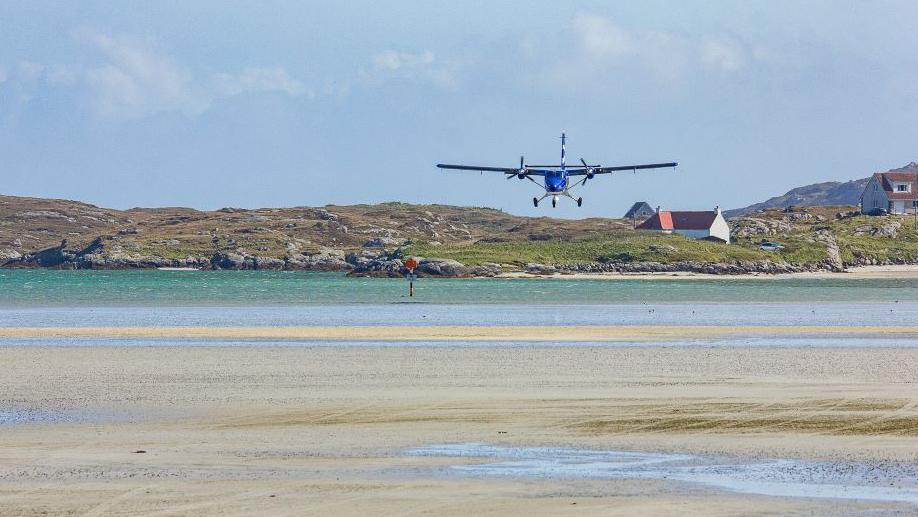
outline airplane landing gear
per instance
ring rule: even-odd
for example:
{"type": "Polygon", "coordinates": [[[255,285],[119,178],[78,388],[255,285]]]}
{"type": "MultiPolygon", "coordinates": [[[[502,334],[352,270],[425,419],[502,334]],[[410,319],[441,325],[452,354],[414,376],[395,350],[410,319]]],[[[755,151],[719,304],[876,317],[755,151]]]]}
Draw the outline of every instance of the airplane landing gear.
{"type": "Polygon", "coordinates": [[[576,201],[577,202],[577,206],[580,207],[582,206],[582,197],[578,197],[576,201]]]}
{"type": "Polygon", "coordinates": [[[552,200],[552,207],[555,208],[557,204],[557,199],[553,197],[552,200]]]}
{"type": "Polygon", "coordinates": [[[538,208],[538,202],[539,202],[538,198],[534,197],[533,200],[534,207],[538,208]]]}

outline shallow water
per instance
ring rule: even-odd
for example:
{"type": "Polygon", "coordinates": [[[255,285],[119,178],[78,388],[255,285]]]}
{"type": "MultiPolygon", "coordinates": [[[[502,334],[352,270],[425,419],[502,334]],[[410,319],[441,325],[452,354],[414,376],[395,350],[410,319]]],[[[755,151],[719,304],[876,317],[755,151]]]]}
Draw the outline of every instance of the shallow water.
{"type": "Polygon", "coordinates": [[[918,302],[830,303],[818,302],[800,303],[795,301],[787,303],[723,304],[630,304],[569,306],[520,304],[495,306],[482,304],[354,305],[224,306],[195,306],[101,307],[92,305],[73,307],[0,307],[0,327],[43,326],[322,326],[349,325],[668,325],[875,325],[880,324],[911,325],[918,321],[918,302]]]}
{"type": "Polygon", "coordinates": [[[58,409],[0,406],[0,426],[8,425],[45,424],[101,422],[107,422],[124,419],[126,415],[117,412],[109,411],[91,410],[83,408],[69,409],[58,409]]]}
{"type": "Polygon", "coordinates": [[[855,279],[842,276],[829,278],[668,279],[651,280],[639,279],[442,279],[424,278],[416,282],[415,298],[408,299],[406,281],[398,278],[349,278],[339,273],[249,271],[164,271],[152,270],[108,271],[14,270],[0,270],[0,307],[55,306],[247,306],[327,304],[385,304],[411,301],[415,302],[461,304],[601,304],[769,303],[918,301],[918,279],[855,279]]]}
{"type": "Polygon", "coordinates": [[[821,462],[783,459],[779,460],[750,461],[724,457],[708,457],[696,455],[609,451],[555,447],[509,447],[475,443],[430,445],[405,451],[408,456],[449,457],[480,460],[472,463],[463,462],[450,466],[445,473],[478,477],[526,477],[576,479],[659,479],[701,484],[739,492],[772,496],[899,501],[918,505],[918,465],[901,463],[821,462]]]}

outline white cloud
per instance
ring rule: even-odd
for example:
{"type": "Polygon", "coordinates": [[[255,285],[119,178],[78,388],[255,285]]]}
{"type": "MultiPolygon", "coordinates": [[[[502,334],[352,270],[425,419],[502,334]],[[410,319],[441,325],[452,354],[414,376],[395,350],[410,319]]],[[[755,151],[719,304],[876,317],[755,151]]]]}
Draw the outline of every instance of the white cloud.
{"type": "MultiPolygon", "coordinates": [[[[564,39],[551,44],[526,41],[520,51],[532,62],[528,67],[539,80],[553,90],[576,91],[590,91],[607,96],[613,93],[628,94],[651,88],[658,94],[683,94],[699,84],[703,77],[711,73],[719,73],[723,81],[740,74],[756,62],[761,51],[753,52],[750,46],[731,34],[693,34],[677,31],[628,27],[617,22],[614,18],[590,13],[578,13],[572,17],[569,35],[564,39]],[[581,80],[570,80],[576,76],[581,80]]],[[[527,76],[526,81],[532,83],[531,76],[527,76]]]]}
{"type": "Polygon", "coordinates": [[[377,69],[390,70],[396,70],[408,68],[417,68],[432,64],[434,61],[434,54],[428,50],[417,54],[388,50],[374,56],[374,64],[377,69]]]}
{"type": "Polygon", "coordinates": [[[457,89],[460,82],[460,71],[466,64],[455,61],[444,62],[436,59],[434,54],[429,50],[415,53],[387,50],[373,56],[373,71],[364,71],[362,75],[367,80],[371,82],[380,82],[394,78],[406,79],[431,83],[446,89],[457,89]]]}
{"type": "Polygon", "coordinates": [[[584,52],[599,58],[629,54],[635,51],[635,35],[615,24],[610,18],[589,14],[580,13],[576,15],[573,21],[573,30],[579,35],[584,52]]]}
{"type": "Polygon", "coordinates": [[[195,99],[194,87],[191,73],[168,56],[154,48],[150,43],[127,37],[114,37],[104,34],[85,31],[79,34],[101,53],[102,63],[97,66],[89,66],[84,69],[84,77],[91,90],[96,108],[104,115],[134,117],[164,111],[175,110],[196,111],[202,109],[205,103],[195,99]]]}
{"type": "Polygon", "coordinates": [[[650,74],[657,78],[666,82],[677,81],[683,74],[687,64],[691,60],[692,42],[682,35],[670,32],[633,29],[623,27],[610,18],[592,14],[580,13],[574,16],[572,23],[573,33],[577,36],[573,64],[590,74],[617,71],[627,68],[641,69],[643,74],[650,74]]]}
{"type": "Polygon", "coordinates": [[[739,70],[744,67],[747,59],[747,51],[739,42],[721,37],[717,38],[709,37],[703,40],[700,47],[701,59],[704,64],[712,68],[728,72],[739,70]]]}
{"type": "Polygon", "coordinates": [[[217,100],[247,93],[275,92],[293,97],[309,93],[303,83],[293,78],[281,67],[250,67],[237,74],[229,73],[215,73],[202,78],[198,77],[187,67],[162,50],[152,41],[125,35],[116,36],[84,29],[73,32],[75,39],[86,44],[91,51],[86,60],[71,64],[46,65],[27,61],[20,62],[10,79],[32,90],[40,84],[50,87],[78,86],[88,96],[89,104],[98,115],[118,119],[130,119],[171,111],[193,114],[203,112],[217,100]]]}
{"type": "Polygon", "coordinates": [[[276,67],[271,68],[246,68],[238,75],[226,74],[217,74],[214,79],[220,93],[227,96],[253,92],[281,92],[291,96],[297,96],[309,93],[303,83],[290,77],[284,68],[276,67]]]}
{"type": "Polygon", "coordinates": [[[80,70],[76,67],[72,65],[51,65],[45,69],[44,79],[50,84],[53,85],[67,86],[75,84],[80,79],[80,70]]]}

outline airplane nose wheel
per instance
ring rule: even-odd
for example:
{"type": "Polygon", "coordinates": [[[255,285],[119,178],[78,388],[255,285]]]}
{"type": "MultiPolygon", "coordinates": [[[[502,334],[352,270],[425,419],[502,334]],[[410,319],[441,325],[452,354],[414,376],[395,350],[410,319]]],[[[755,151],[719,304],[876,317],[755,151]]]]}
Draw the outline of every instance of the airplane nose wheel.
{"type": "Polygon", "coordinates": [[[575,201],[577,202],[577,206],[580,207],[582,206],[582,197],[580,197],[575,201]]]}
{"type": "Polygon", "coordinates": [[[538,207],[538,199],[534,197],[533,200],[534,207],[538,207]]]}

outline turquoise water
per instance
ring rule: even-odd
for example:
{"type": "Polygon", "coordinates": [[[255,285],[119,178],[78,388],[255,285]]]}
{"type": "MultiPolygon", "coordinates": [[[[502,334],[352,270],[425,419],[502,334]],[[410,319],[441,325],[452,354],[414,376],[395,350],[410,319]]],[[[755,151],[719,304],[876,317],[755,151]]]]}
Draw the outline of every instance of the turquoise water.
{"type": "Polygon", "coordinates": [[[229,307],[322,305],[389,304],[409,301],[434,304],[585,305],[653,304],[848,303],[918,302],[918,279],[783,278],[650,280],[642,279],[590,280],[540,279],[421,279],[415,283],[415,298],[407,298],[407,282],[402,279],[374,278],[349,278],[339,273],[244,271],[164,271],[150,270],[116,271],[0,270],[0,307],[14,308],[35,307],[214,306],[229,307]]]}
{"type": "MultiPolygon", "coordinates": [[[[872,325],[882,324],[911,325],[918,320],[918,280],[833,278],[829,279],[627,279],[605,280],[526,279],[423,279],[417,282],[415,298],[408,299],[404,279],[349,278],[341,274],[244,271],[98,271],[0,270],[0,327],[159,326],[205,326],[492,325],[872,325]]],[[[708,346],[881,346],[918,347],[918,336],[853,336],[834,335],[830,337],[732,338],[725,340],[683,340],[657,343],[663,346],[697,345],[708,346]]],[[[246,345],[254,341],[234,340],[61,338],[0,339],[0,345],[229,345],[246,345]]],[[[276,342],[264,340],[261,345],[324,345],[320,342],[291,340],[276,342]]],[[[428,346],[493,346],[487,343],[449,343],[424,343],[428,346]]],[[[350,343],[354,346],[388,346],[384,343],[350,343]]],[[[501,346],[529,346],[525,343],[504,342],[501,346]]]]}

